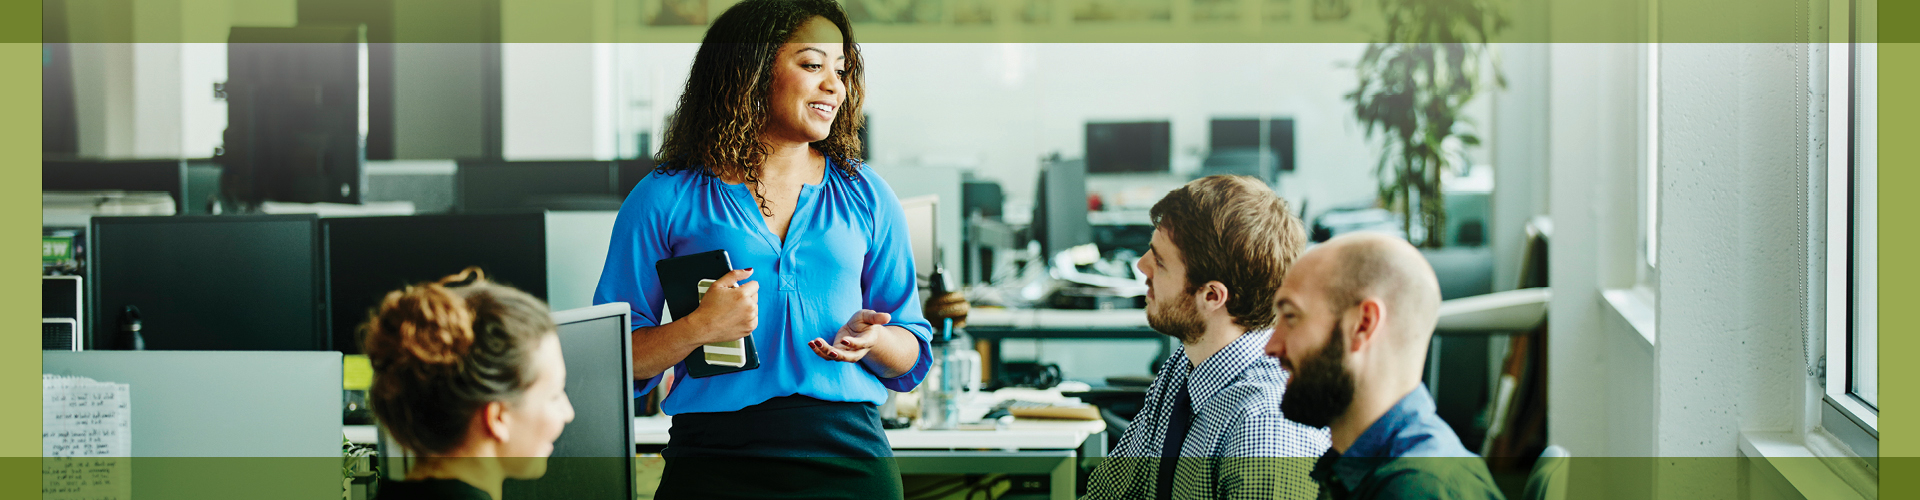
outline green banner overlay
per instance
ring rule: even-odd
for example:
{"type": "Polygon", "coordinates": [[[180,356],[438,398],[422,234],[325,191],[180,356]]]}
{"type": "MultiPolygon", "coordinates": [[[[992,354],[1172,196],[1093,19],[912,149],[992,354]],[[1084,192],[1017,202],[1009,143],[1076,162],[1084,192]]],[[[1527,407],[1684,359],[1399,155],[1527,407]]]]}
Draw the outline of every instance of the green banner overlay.
{"type": "MultiPolygon", "coordinates": [[[[1845,16],[1845,2],[1791,0],[937,0],[921,2],[862,2],[842,0],[860,42],[1076,42],[1080,43],[1149,42],[1361,43],[1374,41],[1543,43],[1650,42],[1793,43],[1827,41],[1835,13],[1845,16]]],[[[708,23],[735,2],[728,0],[369,0],[318,2],[287,0],[181,0],[161,3],[126,0],[48,0],[41,5],[44,34],[36,39],[29,28],[0,31],[17,42],[127,43],[225,43],[233,27],[316,27],[366,24],[370,43],[458,43],[699,42],[708,23]]],[[[1887,42],[1920,41],[1911,30],[1888,30],[1887,42]]],[[[1889,5],[1885,13],[1892,20],[1913,14],[1911,5],[1889,5]]],[[[1859,9],[1868,22],[1882,15],[1870,0],[1859,9]]],[[[7,15],[5,23],[18,24],[32,17],[7,15]]],[[[1861,40],[1880,41],[1878,32],[1866,32],[1861,40]]],[[[36,5],[24,2],[18,8],[23,15],[36,5]]]]}
{"type": "MultiPolygon", "coordinates": [[[[1679,498],[1793,498],[1794,491],[1807,492],[1809,498],[1872,498],[1880,492],[1870,483],[1850,483],[1825,474],[1832,464],[1816,458],[1620,458],[1572,457],[1524,472],[1485,475],[1508,498],[1531,498],[1528,493],[1550,488],[1572,499],[1679,498]]],[[[117,487],[142,500],[185,499],[339,499],[350,489],[377,491],[386,480],[369,468],[349,469],[337,458],[4,458],[0,471],[38,470],[48,496],[117,487]]],[[[1035,457],[971,458],[906,457],[889,459],[818,458],[762,459],[690,459],[695,465],[727,467],[753,479],[739,483],[713,485],[740,493],[823,483],[817,478],[778,478],[782,471],[844,469],[898,471],[906,498],[965,498],[968,490],[994,498],[1012,494],[1086,493],[1076,488],[1103,460],[1035,457]]],[[[633,458],[549,458],[544,478],[506,480],[503,489],[507,498],[533,491],[594,499],[630,486],[636,498],[651,498],[669,461],[652,455],[633,458]],[[631,467],[631,475],[621,473],[622,467],[631,467]]],[[[1282,478],[1299,477],[1314,466],[1311,458],[1259,458],[1225,459],[1182,458],[1181,468],[1226,467],[1252,472],[1264,469],[1282,478]]],[[[1420,468],[1470,468],[1479,466],[1479,458],[1419,458],[1420,468]]],[[[1159,459],[1118,459],[1142,461],[1158,471],[1159,459]]],[[[1229,485],[1215,484],[1222,494],[1232,493],[1229,485]]]]}

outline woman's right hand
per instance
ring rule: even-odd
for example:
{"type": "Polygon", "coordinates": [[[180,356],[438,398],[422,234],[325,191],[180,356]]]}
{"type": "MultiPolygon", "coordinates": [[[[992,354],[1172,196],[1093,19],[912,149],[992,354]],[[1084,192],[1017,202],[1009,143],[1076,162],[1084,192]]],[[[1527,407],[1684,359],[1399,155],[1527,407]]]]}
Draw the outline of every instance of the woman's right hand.
{"type": "Polygon", "coordinates": [[[749,336],[758,326],[758,300],[757,293],[760,285],[758,281],[740,282],[752,275],[752,268],[730,271],[712,285],[702,299],[699,306],[688,319],[699,325],[697,343],[702,344],[735,340],[749,336]]]}

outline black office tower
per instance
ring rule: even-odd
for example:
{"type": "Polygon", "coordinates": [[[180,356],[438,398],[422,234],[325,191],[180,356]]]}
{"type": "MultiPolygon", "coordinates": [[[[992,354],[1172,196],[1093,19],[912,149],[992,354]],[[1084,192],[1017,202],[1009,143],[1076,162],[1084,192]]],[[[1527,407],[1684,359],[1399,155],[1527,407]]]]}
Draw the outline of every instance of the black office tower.
{"type": "Polygon", "coordinates": [[[228,126],[220,161],[225,167],[223,185],[233,199],[249,203],[262,201],[360,203],[365,185],[364,167],[368,101],[367,84],[368,54],[364,27],[236,28],[231,29],[228,47],[228,79],[223,87],[228,105],[228,126]]]}
{"type": "Polygon", "coordinates": [[[1079,160],[1050,160],[1043,165],[1036,195],[1035,208],[1030,226],[1033,239],[1040,242],[1044,257],[1050,259],[1052,255],[1072,247],[1092,242],[1092,232],[1088,217],[1088,200],[1085,177],[1088,171],[1087,163],[1079,160]]]}
{"type": "Polygon", "coordinates": [[[138,309],[146,349],[155,350],[328,350],[324,324],[316,219],[313,215],[230,216],[94,217],[89,232],[86,326],[90,332],[86,349],[103,349],[113,347],[121,329],[120,317],[129,305],[138,309]]]}

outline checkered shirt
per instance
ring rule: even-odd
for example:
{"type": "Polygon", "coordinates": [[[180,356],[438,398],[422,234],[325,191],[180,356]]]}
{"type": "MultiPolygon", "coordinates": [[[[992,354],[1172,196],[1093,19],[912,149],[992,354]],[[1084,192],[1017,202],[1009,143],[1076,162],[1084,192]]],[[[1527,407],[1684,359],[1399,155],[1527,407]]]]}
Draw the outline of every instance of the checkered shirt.
{"type": "Polygon", "coordinates": [[[1173,499],[1313,499],[1319,490],[1309,475],[1315,462],[1330,446],[1328,431],[1284,420],[1279,406],[1289,376],[1274,359],[1263,354],[1272,330],[1246,333],[1193,369],[1182,346],[1162,366],[1146,395],[1145,405],[1129,426],[1111,457],[1100,464],[1090,477],[1087,500],[1151,499],[1157,490],[1160,458],[1179,384],[1186,384],[1192,401],[1192,419],[1175,472],[1173,499]]]}

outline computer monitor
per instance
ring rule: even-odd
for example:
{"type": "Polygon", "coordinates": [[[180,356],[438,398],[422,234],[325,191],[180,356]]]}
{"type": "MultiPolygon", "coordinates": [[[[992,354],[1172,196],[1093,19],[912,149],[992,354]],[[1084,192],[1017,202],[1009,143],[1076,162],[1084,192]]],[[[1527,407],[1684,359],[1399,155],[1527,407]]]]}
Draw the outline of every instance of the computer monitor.
{"type": "Polygon", "coordinates": [[[310,214],[143,217],[98,217],[91,219],[87,257],[87,350],[113,347],[120,326],[118,319],[128,305],[138,308],[146,350],[330,350],[326,329],[316,217],[310,214]]]}
{"type": "Polygon", "coordinates": [[[1286,172],[1295,171],[1295,120],[1291,118],[1272,118],[1264,120],[1253,118],[1215,118],[1210,121],[1210,149],[1215,152],[1264,148],[1273,155],[1272,159],[1278,171],[1286,172]]]}
{"type": "Polygon", "coordinates": [[[178,159],[156,159],[152,160],[82,160],[42,161],[42,191],[104,191],[108,190],[165,192],[174,198],[177,214],[188,213],[189,200],[187,191],[189,171],[187,161],[178,159]]]}
{"type": "Polygon", "coordinates": [[[334,349],[349,354],[362,353],[358,330],[388,293],[409,285],[438,279],[478,265],[491,281],[510,285],[545,301],[548,296],[548,279],[545,214],[535,209],[501,213],[329,218],[320,221],[326,260],[328,327],[334,349]]]}
{"type": "Polygon", "coordinates": [[[1035,200],[1030,232],[1034,240],[1040,242],[1043,253],[1050,259],[1052,255],[1072,247],[1092,242],[1092,233],[1088,217],[1086,181],[1087,163],[1079,160],[1056,160],[1047,162],[1042,168],[1035,200]]]}
{"type": "Polygon", "coordinates": [[[575,412],[575,419],[566,426],[556,441],[545,475],[539,479],[507,481],[503,492],[505,498],[536,500],[630,500],[635,490],[633,414],[633,385],[629,306],[625,303],[609,303],[553,313],[567,370],[566,392],[575,412]]]}
{"type": "Polygon", "coordinates": [[[904,211],[917,279],[927,279],[939,264],[938,230],[938,195],[924,195],[900,201],[904,211]]]}
{"type": "Polygon", "coordinates": [[[1171,146],[1170,123],[1166,121],[1148,121],[1144,122],[1102,123],[1089,122],[1085,126],[1085,139],[1086,173],[1138,173],[1169,172],[1171,146]]]}
{"type": "Polygon", "coordinates": [[[617,210],[626,193],[616,193],[621,183],[621,170],[614,161],[460,161],[455,178],[456,208],[463,212],[512,209],[541,208],[553,210],[617,210]]]}
{"type": "Polygon", "coordinates": [[[222,186],[233,199],[244,201],[361,203],[366,183],[365,170],[368,97],[368,50],[363,27],[232,27],[227,48],[227,80],[222,86],[229,114],[220,162],[226,167],[222,186]]]}
{"type": "Polygon", "coordinates": [[[340,401],[343,365],[341,354],[330,352],[83,351],[71,352],[50,351],[40,354],[44,374],[87,377],[102,382],[128,384],[132,457],[180,457],[172,460],[137,460],[133,468],[133,498],[188,497],[218,497],[244,484],[247,498],[339,498],[341,491],[340,463],[342,431],[340,401]],[[235,479],[234,458],[268,458],[249,462],[248,469],[263,480],[235,479]]]}
{"type": "Polygon", "coordinates": [[[1246,148],[1257,148],[1261,146],[1262,120],[1255,118],[1216,118],[1210,120],[1209,141],[1209,149],[1214,150],[1246,148]]]}

